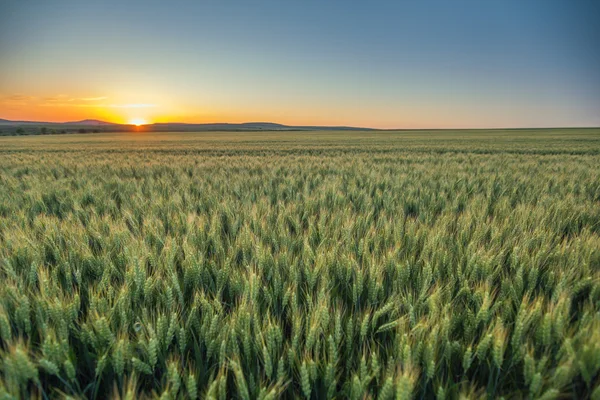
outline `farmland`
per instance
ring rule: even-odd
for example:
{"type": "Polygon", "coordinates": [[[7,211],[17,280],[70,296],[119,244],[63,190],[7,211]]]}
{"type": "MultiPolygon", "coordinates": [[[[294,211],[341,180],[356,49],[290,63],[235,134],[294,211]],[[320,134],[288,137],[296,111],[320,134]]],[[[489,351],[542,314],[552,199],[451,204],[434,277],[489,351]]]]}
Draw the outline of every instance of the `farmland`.
{"type": "Polygon", "coordinates": [[[141,397],[239,399],[307,398],[396,399],[425,398],[600,398],[600,129],[558,130],[355,132],[133,133],[0,138],[0,397],[141,397]]]}

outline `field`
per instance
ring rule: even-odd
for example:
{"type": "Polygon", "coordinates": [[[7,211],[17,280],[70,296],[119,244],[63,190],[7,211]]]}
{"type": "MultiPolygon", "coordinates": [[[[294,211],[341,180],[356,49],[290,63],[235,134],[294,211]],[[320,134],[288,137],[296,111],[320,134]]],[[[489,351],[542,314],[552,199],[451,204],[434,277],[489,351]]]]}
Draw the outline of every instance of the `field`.
{"type": "Polygon", "coordinates": [[[527,398],[600,398],[600,129],[503,131],[172,133],[0,137],[0,398],[109,397],[137,398],[144,397],[229,399],[324,398],[376,399],[527,398]]]}

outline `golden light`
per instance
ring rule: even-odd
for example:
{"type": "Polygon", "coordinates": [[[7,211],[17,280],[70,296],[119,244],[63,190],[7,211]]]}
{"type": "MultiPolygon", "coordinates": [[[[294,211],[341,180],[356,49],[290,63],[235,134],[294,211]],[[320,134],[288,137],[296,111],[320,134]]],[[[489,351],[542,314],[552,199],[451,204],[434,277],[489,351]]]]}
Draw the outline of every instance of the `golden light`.
{"type": "Polygon", "coordinates": [[[139,118],[134,118],[129,121],[130,124],[133,125],[138,126],[145,125],[147,124],[146,120],[139,118]]]}

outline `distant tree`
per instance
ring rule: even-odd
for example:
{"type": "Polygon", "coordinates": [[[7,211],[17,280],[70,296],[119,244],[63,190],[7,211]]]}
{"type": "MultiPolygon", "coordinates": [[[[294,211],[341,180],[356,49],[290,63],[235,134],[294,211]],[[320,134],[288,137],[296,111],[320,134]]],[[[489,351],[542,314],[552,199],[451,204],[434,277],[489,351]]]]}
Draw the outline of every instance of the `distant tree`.
{"type": "Polygon", "coordinates": [[[53,135],[57,134],[57,131],[54,129],[53,128],[50,132],[50,134],[54,134],[53,135]]]}
{"type": "Polygon", "coordinates": [[[19,135],[24,135],[25,133],[24,129],[20,127],[16,129],[16,134],[19,135]]]}
{"type": "Polygon", "coordinates": [[[46,127],[42,127],[40,130],[40,132],[43,136],[44,135],[48,134],[48,129],[46,127]]]}
{"type": "Polygon", "coordinates": [[[99,129],[94,129],[93,128],[92,133],[99,133],[99,129]]]}
{"type": "Polygon", "coordinates": [[[83,128],[81,128],[77,131],[80,133],[86,133],[86,130],[83,128]]]}

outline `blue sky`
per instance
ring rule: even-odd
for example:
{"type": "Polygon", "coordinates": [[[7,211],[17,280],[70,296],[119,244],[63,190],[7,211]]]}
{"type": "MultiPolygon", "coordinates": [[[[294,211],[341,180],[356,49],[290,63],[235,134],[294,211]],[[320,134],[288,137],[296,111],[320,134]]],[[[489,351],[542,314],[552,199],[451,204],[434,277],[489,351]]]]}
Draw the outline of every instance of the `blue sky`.
{"type": "Polygon", "coordinates": [[[600,126],[600,2],[588,1],[379,1],[359,2],[325,1],[103,1],[2,1],[0,8],[0,118],[50,120],[101,118],[122,122],[136,118],[154,122],[269,121],[296,124],[352,125],[391,128],[571,126],[600,126]]]}

